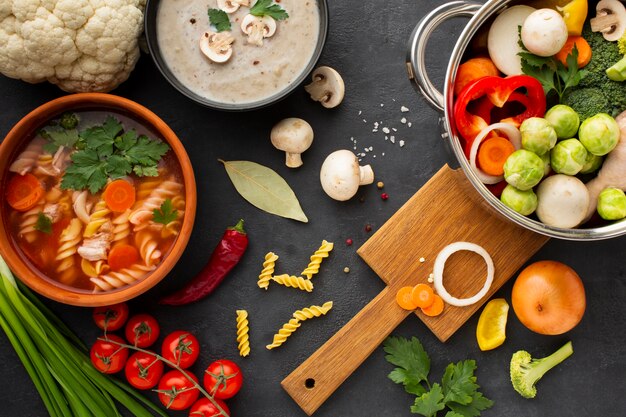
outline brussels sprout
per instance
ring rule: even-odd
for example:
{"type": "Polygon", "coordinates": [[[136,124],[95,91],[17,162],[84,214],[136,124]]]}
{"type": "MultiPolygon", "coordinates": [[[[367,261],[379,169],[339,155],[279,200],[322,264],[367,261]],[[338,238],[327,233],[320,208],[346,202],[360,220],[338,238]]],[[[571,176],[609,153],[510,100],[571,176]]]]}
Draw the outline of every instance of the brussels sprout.
{"type": "Polygon", "coordinates": [[[558,104],[548,110],[544,117],[553,127],[559,139],[566,139],[574,137],[578,130],[580,122],[579,116],[575,110],[566,105],[558,104]]]}
{"type": "Polygon", "coordinates": [[[592,173],[599,169],[602,165],[603,161],[603,157],[595,155],[587,151],[587,157],[585,163],[579,173],[582,174],[587,174],[592,173]]]}
{"type": "Polygon", "coordinates": [[[538,202],[537,196],[532,189],[523,191],[514,187],[509,184],[503,189],[500,199],[504,204],[519,213],[526,216],[531,214],[536,210],[538,202]]]}
{"type": "Polygon", "coordinates": [[[545,119],[536,117],[532,117],[523,121],[520,128],[522,148],[531,151],[538,155],[544,154],[555,146],[557,139],[557,135],[551,124],[545,119]]]}
{"type": "Polygon", "coordinates": [[[546,152],[545,154],[541,155],[540,156],[544,164],[544,176],[546,176],[550,173],[552,168],[551,167],[550,152],[546,152]]]}
{"type": "Polygon", "coordinates": [[[602,156],[607,154],[614,149],[619,141],[620,135],[620,130],[618,125],[614,118],[605,113],[600,113],[585,120],[581,125],[579,131],[579,137],[580,141],[588,151],[595,155],[602,156]]]}
{"type": "Polygon", "coordinates": [[[626,195],[622,190],[610,187],[603,190],[599,195],[598,200],[597,211],[602,218],[606,220],[619,220],[626,217],[626,195]]]}
{"type": "Polygon", "coordinates": [[[552,169],[558,173],[569,175],[577,175],[586,163],[587,151],[578,139],[568,139],[558,143],[550,152],[552,169]]]}
{"type": "Polygon", "coordinates": [[[534,153],[524,149],[520,149],[511,154],[507,159],[504,165],[504,176],[506,181],[511,185],[523,191],[532,188],[540,182],[544,174],[544,164],[540,157],[534,153]]]}

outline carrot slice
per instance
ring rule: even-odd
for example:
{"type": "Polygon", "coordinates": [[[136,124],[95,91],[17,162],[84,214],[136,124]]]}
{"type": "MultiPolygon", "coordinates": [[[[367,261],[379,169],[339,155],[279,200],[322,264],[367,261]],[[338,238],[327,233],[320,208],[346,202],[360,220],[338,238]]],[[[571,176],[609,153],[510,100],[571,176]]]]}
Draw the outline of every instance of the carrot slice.
{"type": "Polygon", "coordinates": [[[412,291],[412,296],[413,302],[417,307],[422,308],[428,307],[433,304],[435,295],[433,289],[429,286],[425,284],[417,284],[412,291]]]}
{"type": "Polygon", "coordinates": [[[504,165],[509,155],[515,151],[515,147],[508,139],[501,137],[495,137],[485,140],[479,147],[477,158],[479,167],[487,174],[496,176],[504,174],[504,165]]]}
{"type": "Polygon", "coordinates": [[[584,38],[580,36],[570,36],[562,48],[555,56],[555,58],[567,67],[567,56],[572,53],[574,46],[576,46],[578,52],[577,65],[579,69],[585,66],[590,62],[592,55],[592,51],[590,46],[584,38]]]}
{"type": "Polygon", "coordinates": [[[127,181],[120,179],[112,182],[107,186],[103,194],[103,197],[109,209],[115,212],[121,212],[130,208],[135,203],[136,195],[134,186],[127,181]]]}
{"type": "Polygon", "coordinates": [[[412,295],[413,287],[402,287],[398,292],[396,296],[396,300],[400,307],[406,310],[415,310],[418,306],[414,303],[412,295]]]}
{"type": "Polygon", "coordinates": [[[129,268],[139,260],[139,253],[136,247],[126,244],[120,244],[113,247],[110,252],[108,256],[108,263],[111,269],[115,271],[118,271],[125,268],[129,268]]]}
{"type": "Polygon", "coordinates": [[[421,309],[424,314],[432,317],[440,315],[443,311],[444,307],[444,303],[442,298],[438,295],[434,293],[434,301],[431,306],[424,308],[421,309]]]}
{"type": "Polygon", "coordinates": [[[33,175],[29,173],[22,175],[16,175],[12,177],[7,186],[7,191],[6,196],[8,204],[14,209],[20,211],[25,211],[29,210],[35,206],[44,193],[44,190],[39,180],[33,175]]]}

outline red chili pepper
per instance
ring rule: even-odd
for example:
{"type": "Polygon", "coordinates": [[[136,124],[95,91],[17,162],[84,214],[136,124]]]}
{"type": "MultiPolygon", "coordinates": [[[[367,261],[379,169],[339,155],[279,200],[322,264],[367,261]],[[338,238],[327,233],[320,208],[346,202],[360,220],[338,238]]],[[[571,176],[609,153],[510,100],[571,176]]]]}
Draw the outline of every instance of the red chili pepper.
{"type": "Polygon", "coordinates": [[[214,291],[227,275],[237,264],[245,252],[248,245],[248,238],[246,233],[243,228],[244,221],[240,220],[235,226],[227,229],[218,245],[214,250],[209,261],[196,277],[191,280],[188,284],[178,291],[171,295],[160,300],[159,304],[174,305],[183,305],[197,301],[205,297],[214,291]]]}
{"type": "Polygon", "coordinates": [[[533,77],[526,75],[516,75],[504,78],[493,76],[483,77],[467,85],[458,96],[454,106],[454,119],[457,130],[466,142],[465,147],[469,147],[478,133],[491,123],[491,110],[495,107],[502,108],[506,103],[514,101],[520,102],[526,108],[522,113],[500,120],[518,126],[526,119],[532,117],[540,117],[545,114],[546,102],[544,91],[540,82],[533,77]],[[478,104],[478,114],[473,114],[468,110],[471,102],[482,98],[486,97],[491,106],[483,101],[478,104]],[[523,88],[523,91],[516,91],[523,88]]]}

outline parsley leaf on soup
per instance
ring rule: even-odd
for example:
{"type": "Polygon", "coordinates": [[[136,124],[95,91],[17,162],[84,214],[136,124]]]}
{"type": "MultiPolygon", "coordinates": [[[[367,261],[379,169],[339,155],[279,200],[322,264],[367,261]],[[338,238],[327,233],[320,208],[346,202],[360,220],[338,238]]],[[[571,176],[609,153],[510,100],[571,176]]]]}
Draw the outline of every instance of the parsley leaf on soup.
{"type": "Polygon", "coordinates": [[[73,147],[79,141],[79,135],[76,129],[71,129],[67,130],[62,128],[49,128],[41,130],[40,135],[50,142],[44,145],[44,150],[49,153],[55,153],[61,146],[69,148],[73,147]]]}
{"type": "Polygon", "coordinates": [[[154,222],[166,225],[177,219],[178,215],[177,210],[173,208],[172,201],[168,198],[161,204],[160,208],[153,210],[153,218],[154,222]]]}
{"type": "Polygon", "coordinates": [[[250,10],[250,14],[258,17],[269,16],[277,20],[283,20],[289,17],[288,13],[278,4],[272,4],[272,0],[258,0],[250,10]]]}
{"type": "Polygon", "coordinates": [[[227,31],[231,30],[231,23],[227,14],[223,10],[217,9],[211,8],[213,9],[208,9],[208,15],[210,20],[210,24],[214,26],[217,32],[227,31]]]}
{"type": "Polygon", "coordinates": [[[50,218],[46,215],[44,213],[40,212],[38,215],[38,217],[34,226],[34,229],[42,232],[47,234],[51,234],[52,232],[52,222],[50,218]]]}

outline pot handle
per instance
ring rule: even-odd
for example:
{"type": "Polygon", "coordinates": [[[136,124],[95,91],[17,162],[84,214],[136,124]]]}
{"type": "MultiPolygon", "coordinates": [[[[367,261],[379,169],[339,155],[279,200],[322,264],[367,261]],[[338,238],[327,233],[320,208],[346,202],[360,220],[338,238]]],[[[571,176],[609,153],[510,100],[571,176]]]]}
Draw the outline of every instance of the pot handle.
{"type": "Polygon", "coordinates": [[[472,17],[483,5],[478,3],[462,0],[450,2],[437,7],[421,19],[412,33],[406,62],[409,79],[413,81],[418,90],[430,104],[440,111],[444,112],[444,99],[443,95],[431,82],[426,72],[425,57],[427,43],[432,33],[440,24],[449,19],[464,16],[472,17]]]}

